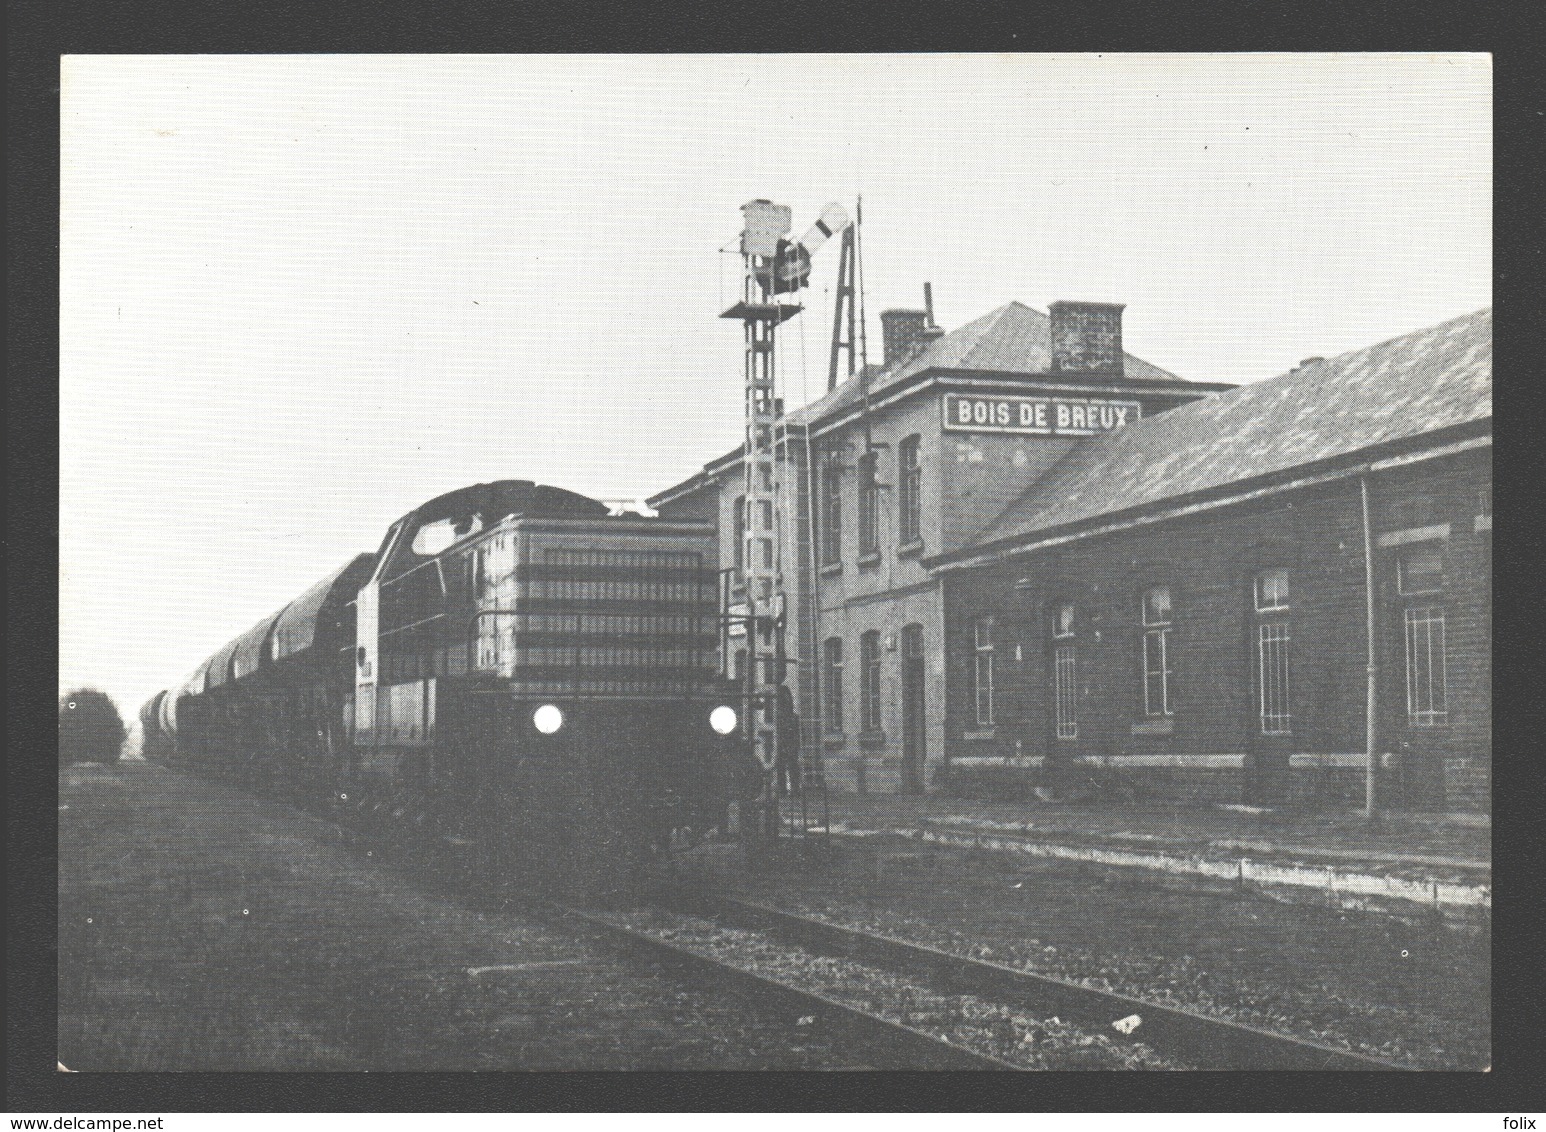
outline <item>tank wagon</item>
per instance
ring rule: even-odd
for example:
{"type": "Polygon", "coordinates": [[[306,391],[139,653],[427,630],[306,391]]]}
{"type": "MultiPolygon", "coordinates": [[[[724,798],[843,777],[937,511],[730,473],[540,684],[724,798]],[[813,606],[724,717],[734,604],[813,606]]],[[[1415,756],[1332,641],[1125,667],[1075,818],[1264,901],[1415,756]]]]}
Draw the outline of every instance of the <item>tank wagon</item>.
{"type": "Polygon", "coordinates": [[[715,530],[710,523],[613,514],[595,499],[529,481],[508,480],[462,488],[424,503],[391,526],[375,554],[362,554],[216,652],[182,683],[155,696],[140,710],[150,757],[233,780],[358,825],[461,848],[487,868],[517,870],[589,890],[621,876],[652,850],[726,824],[728,804],[741,790],[754,794],[761,776],[747,738],[740,692],[722,676],[722,619],[715,530]]]}

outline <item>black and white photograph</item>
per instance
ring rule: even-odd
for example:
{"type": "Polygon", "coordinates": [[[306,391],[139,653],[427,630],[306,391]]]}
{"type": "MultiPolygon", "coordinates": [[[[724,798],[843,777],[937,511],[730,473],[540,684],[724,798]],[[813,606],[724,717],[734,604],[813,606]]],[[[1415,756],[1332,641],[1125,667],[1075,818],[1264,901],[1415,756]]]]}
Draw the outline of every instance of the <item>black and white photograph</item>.
{"type": "Polygon", "coordinates": [[[638,1071],[1489,1071],[1492,1067],[1492,58],[1476,52],[1233,54],[66,54],[59,66],[58,1071],[71,1074],[638,1071]]]}

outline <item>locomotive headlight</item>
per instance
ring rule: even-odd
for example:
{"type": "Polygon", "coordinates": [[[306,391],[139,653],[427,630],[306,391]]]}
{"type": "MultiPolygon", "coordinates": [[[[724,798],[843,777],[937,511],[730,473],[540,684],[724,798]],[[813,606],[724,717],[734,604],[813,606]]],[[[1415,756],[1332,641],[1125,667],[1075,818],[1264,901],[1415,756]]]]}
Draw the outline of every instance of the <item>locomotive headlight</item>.
{"type": "Polygon", "coordinates": [[[533,724],[540,733],[550,735],[556,732],[563,726],[564,716],[562,712],[555,704],[545,704],[535,710],[532,717],[533,724]]]}
{"type": "Polygon", "coordinates": [[[727,736],[734,732],[738,724],[738,715],[734,708],[727,705],[722,705],[713,709],[709,716],[709,722],[714,731],[720,735],[727,736]]]}

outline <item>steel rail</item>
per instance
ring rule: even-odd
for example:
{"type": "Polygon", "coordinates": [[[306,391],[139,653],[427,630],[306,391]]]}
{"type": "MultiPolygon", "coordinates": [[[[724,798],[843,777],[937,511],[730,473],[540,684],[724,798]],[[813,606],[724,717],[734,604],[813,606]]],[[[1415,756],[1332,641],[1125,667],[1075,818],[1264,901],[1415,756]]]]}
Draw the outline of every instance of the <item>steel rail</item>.
{"type": "Polygon", "coordinates": [[[702,893],[675,893],[670,902],[684,910],[779,934],[812,949],[924,974],[939,990],[969,994],[1054,1015],[1121,1040],[1121,1031],[1113,1031],[1112,1023],[1136,1015],[1142,1020],[1130,1037],[1203,1070],[1293,1070],[1404,1071],[1411,1067],[1315,1042],[1022,970],[808,917],[751,901],[702,893]]]}
{"type": "Polygon", "coordinates": [[[927,1069],[931,1070],[1024,1071],[1024,1067],[948,1042],[927,1033],[811,991],[741,968],[626,926],[595,913],[571,907],[557,908],[563,920],[581,925],[589,934],[630,954],[642,956],[700,986],[707,982],[777,1009],[788,1009],[800,1016],[815,1015],[838,1027],[855,1049],[873,1053],[876,1069],[927,1069]]]}

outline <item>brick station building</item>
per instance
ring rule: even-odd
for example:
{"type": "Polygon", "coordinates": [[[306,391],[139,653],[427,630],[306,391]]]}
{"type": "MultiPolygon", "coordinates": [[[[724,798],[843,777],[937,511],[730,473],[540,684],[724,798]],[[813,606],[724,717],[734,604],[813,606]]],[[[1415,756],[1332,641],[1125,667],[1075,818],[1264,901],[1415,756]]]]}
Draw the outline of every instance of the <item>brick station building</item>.
{"type": "Polygon", "coordinates": [[[1124,799],[1344,805],[1364,801],[1369,601],[1374,623],[1376,799],[1383,808],[1489,810],[1491,775],[1491,312],[1486,310],[1330,360],[1311,359],[1289,373],[1138,421],[1071,450],[962,548],[930,556],[925,563],[943,582],[946,647],[946,782],[959,789],[1087,791],[1124,799]],[[1366,587],[1366,552],[1372,563],[1373,589],[1366,587]]]}
{"type": "MultiPolygon", "coordinates": [[[[782,569],[792,614],[788,640],[805,750],[821,750],[828,781],[843,789],[917,792],[939,779],[947,751],[946,625],[939,577],[925,564],[928,558],[971,547],[980,531],[1073,448],[1097,436],[1232,386],[1190,383],[1122,351],[1121,305],[1055,302],[1046,315],[1014,301],[948,333],[930,325],[923,309],[882,312],[884,362],[782,419],[778,488],[783,497],[782,569]]],[[[748,552],[740,448],[648,500],[663,516],[713,518],[719,523],[722,566],[733,573],[748,552]]]]}
{"type": "MultiPolygon", "coordinates": [[[[829,783],[857,791],[1092,792],[1120,799],[1345,805],[1363,801],[1367,678],[1364,495],[1369,498],[1377,679],[1376,724],[1379,804],[1419,809],[1490,808],[1491,320],[1488,310],[1245,387],[1187,382],[1122,351],[1121,305],[1054,302],[1046,315],[1013,302],[947,334],[929,325],[924,311],[883,312],[885,363],[784,417],[778,486],[786,502],[782,568],[791,602],[790,646],[805,749],[821,750],[829,783]]],[[[748,550],[739,449],[649,500],[664,515],[718,520],[722,565],[731,575],[748,550]]]]}

